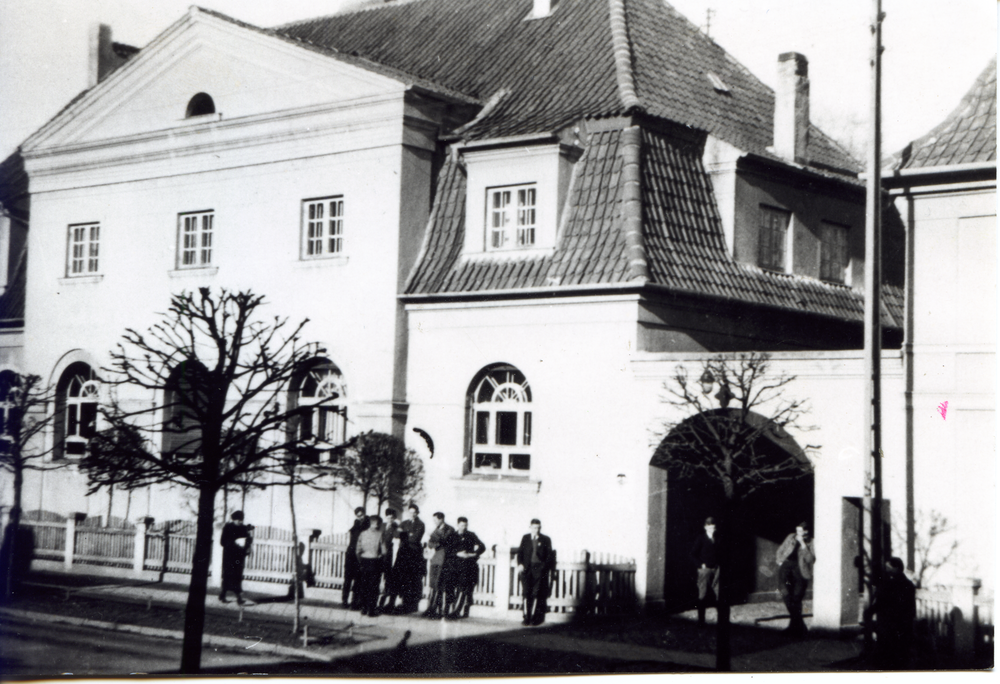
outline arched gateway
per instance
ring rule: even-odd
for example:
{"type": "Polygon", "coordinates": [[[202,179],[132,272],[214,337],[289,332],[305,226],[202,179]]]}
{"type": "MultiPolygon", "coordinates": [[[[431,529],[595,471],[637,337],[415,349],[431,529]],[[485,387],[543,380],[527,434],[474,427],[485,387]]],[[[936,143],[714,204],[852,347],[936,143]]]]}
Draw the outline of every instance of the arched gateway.
{"type": "MultiPolygon", "coordinates": [[[[811,465],[804,451],[792,436],[778,426],[768,426],[766,417],[750,412],[745,419],[750,426],[761,429],[754,447],[755,457],[766,463],[780,463],[792,459],[802,464],[802,476],[764,484],[737,505],[728,532],[733,543],[732,603],[753,600],[755,594],[777,591],[777,569],[774,558],[777,547],[798,521],[813,521],[814,477],[811,465]]],[[[737,409],[716,409],[687,419],[673,429],[658,445],[650,461],[650,577],[663,576],[663,600],[668,608],[678,609],[692,605],[696,597],[695,568],[689,552],[707,516],[719,516],[724,509],[725,499],[721,483],[704,475],[683,475],[668,465],[671,458],[680,455],[677,450],[691,449],[690,442],[680,437],[691,421],[717,421],[738,415],[737,409]],[[662,562],[662,567],[651,566],[662,562]]]]}

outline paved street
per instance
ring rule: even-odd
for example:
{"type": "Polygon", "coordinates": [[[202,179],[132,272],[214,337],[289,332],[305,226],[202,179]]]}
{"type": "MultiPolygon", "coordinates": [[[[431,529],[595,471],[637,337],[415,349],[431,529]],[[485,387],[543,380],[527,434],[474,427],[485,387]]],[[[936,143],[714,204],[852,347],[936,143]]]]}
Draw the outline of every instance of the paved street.
{"type": "MultiPolygon", "coordinates": [[[[69,674],[78,675],[122,675],[136,673],[162,674],[176,673],[180,661],[181,641],[72,626],[40,623],[28,620],[5,618],[0,626],[0,677],[50,677],[69,674]]],[[[242,653],[217,651],[206,647],[202,660],[204,667],[230,673],[272,671],[275,665],[288,666],[287,662],[278,656],[253,654],[252,647],[242,653]]]]}

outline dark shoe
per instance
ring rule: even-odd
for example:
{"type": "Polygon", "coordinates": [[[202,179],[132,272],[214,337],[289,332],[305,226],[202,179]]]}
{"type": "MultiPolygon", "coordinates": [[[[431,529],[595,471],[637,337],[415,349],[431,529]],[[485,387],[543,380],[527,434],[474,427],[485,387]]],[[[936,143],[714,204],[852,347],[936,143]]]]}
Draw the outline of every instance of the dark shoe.
{"type": "Polygon", "coordinates": [[[530,620],[524,619],[521,624],[523,625],[521,626],[532,626],[532,624],[530,620]]]}
{"type": "Polygon", "coordinates": [[[228,600],[222,595],[221,594],[218,598],[219,601],[223,603],[228,603],[228,600]]]}
{"type": "Polygon", "coordinates": [[[543,624],[544,620],[542,619],[536,619],[531,622],[532,626],[540,626],[543,624]]]}

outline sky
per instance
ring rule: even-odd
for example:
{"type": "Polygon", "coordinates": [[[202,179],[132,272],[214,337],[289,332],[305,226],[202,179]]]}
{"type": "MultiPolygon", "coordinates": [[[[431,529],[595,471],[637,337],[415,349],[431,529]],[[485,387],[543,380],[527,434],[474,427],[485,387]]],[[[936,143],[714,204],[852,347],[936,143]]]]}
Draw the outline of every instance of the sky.
{"type": "MultiPolygon", "coordinates": [[[[837,139],[863,146],[870,103],[869,28],[872,0],[671,0],[676,7],[764,82],[774,87],[778,53],[797,50],[809,59],[812,121],[837,139]]],[[[9,154],[86,86],[89,27],[99,22],[111,25],[115,41],[143,47],[184,14],[192,0],[1,0],[0,17],[0,159],[9,154]]],[[[952,111],[997,50],[997,4],[995,0],[883,0],[884,23],[883,128],[884,151],[892,153],[934,127],[952,111]]],[[[199,5],[263,27],[334,13],[358,0],[199,0],[199,5]]]]}

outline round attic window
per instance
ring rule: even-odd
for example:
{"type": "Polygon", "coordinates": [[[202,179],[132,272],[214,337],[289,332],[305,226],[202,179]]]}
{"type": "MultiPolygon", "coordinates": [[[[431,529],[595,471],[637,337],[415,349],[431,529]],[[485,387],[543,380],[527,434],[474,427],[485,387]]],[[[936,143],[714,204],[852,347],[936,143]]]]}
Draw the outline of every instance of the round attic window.
{"type": "Polygon", "coordinates": [[[215,107],[213,99],[207,93],[199,92],[191,98],[187,106],[186,114],[185,118],[190,118],[192,117],[215,113],[215,107]]]}

